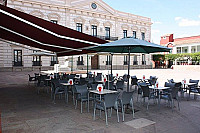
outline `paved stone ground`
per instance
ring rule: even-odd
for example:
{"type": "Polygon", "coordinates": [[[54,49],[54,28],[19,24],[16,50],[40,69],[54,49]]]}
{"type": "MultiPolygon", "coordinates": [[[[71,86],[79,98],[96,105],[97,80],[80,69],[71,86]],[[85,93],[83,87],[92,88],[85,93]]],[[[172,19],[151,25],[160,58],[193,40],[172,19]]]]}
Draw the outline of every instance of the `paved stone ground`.
{"type": "MultiPolygon", "coordinates": [[[[32,85],[28,86],[27,83],[28,76],[26,75],[29,73],[33,74],[33,72],[0,72],[0,110],[1,114],[2,126],[3,133],[31,133],[35,132],[40,133],[77,133],[81,132],[86,133],[156,133],[200,133],[200,127],[199,125],[200,121],[200,99],[194,100],[191,98],[188,102],[186,97],[181,99],[180,107],[182,108],[180,112],[176,107],[173,111],[167,105],[164,100],[163,102],[162,100],[160,110],[158,106],[151,101],[148,112],[146,109],[146,106],[140,104],[134,101],[135,109],[140,111],[135,113],[135,120],[141,118],[147,119],[156,123],[142,128],[134,128],[125,124],[125,123],[133,120],[131,114],[125,114],[125,122],[122,122],[122,116],[120,112],[120,121],[121,122],[117,123],[116,113],[113,111],[112,117],[108,118],[108,122],[109,126],[105,127],[105,122],[104,113],[102,113],[102,118],[96,117],[96,120],[93,120],[93,114],[92,105],[90,108],[90,112],[88,113],[86,108],[83,108],[83,114],[80,113],[80,103],[78,104],[78,108],[74,109],[71,98],[68,104],[65,103],[63,99],[57,99],[55,104],[53,104],[49,94],[44,91],[38,95],[36,92],[36,88],[32,85]]],[[[183,77],[197,79],[200,72],[187,71],[181,72],[182,71],[164,70],[141,70],[131,71],[132,75],[136,75],[141,78],[144,72],[147,76],[151,75],[155,75],[159,77],[159,82],[161,83],[165,81],[169,78],[183,79],[183,77]]],[[[119,74],[126,71],[117,71],[119,74]]],[[[136,94],[133,96],[136,97],[136,94]]],[[[108,71],[104,71],[105,73],[108,71]]]]}

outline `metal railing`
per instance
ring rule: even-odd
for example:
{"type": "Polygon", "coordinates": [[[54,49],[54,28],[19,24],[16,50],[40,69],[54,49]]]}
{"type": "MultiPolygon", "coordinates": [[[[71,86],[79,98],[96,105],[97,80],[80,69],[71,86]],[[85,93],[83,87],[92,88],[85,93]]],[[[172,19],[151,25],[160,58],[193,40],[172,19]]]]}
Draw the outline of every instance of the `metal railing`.
{"type": "Polygon", "coordinates": [[[133,61],[133,65],[138,65],[138,61],[133,61]]]}
{"type": "Polygon", "coordinates": [[[77,61],[77,65],[84,65],[84,62],[82,61],[77,61]]]}
{"type": "Polygon", "coordinates": [[[106,65],[111,65],[111,61],[106,61],[106,65]]]}
{"type": "Polygon", "coordinates": [[[16,61],[18,62],[12,61],[12,66],[23,66],[23,61],[16,61]]]}
{"type": "Polygon", "coordinates": [[[42,66],[42,61],[32,61],[32,66],[42,66]]]}
{"type": "Polygon", "coordinates": [[[114,41],[118,40],[118,37],[110,37],[97,35],[96,37],[104,40],[114,41]]]}

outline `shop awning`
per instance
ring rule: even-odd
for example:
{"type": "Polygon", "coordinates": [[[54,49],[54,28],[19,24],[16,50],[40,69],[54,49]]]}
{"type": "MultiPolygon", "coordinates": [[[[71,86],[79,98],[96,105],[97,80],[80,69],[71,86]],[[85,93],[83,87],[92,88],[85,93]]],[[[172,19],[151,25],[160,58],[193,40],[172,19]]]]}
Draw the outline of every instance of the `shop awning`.
{"type": "Polygon", "coordinates": [[[101,44],[107,43],[107,41],[88,35],[71,29],[39,18],[33,16],[16,10],[11,8],[0,5],[0,38],[11,41],[19,43],[33,47],[42,49],[54,52],[56,52],[58,56],[76,55],[89,53],[94,51],[92,51],[86,49],[101,44]]]}

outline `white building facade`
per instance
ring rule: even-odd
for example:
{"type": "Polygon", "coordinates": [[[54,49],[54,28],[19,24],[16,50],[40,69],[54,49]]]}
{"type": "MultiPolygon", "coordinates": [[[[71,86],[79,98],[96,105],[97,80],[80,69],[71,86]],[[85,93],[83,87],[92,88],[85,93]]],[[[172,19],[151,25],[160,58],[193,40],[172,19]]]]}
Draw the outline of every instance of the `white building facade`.
{"type": "MultiPolygon", "coordinates": [[[[37,0],[7,0],[7,6],[26,13],[57,24],[74,29],[87,34],[110,41],[112,41],[126,37],[132,36],[136,38],[141,39],[148,41],[151,40],[151,19],[146,17],[136,15],[115,10],[101,0],[37,0]]],[[[24,56],[24,54],[31,53],[39,51],[39,49],[34,48],[11,42],[0,39],[0,72],[5,70],[12,71],[35,70],[40,68],[40,64],[43,70],[52,68],[52,67],[55,62],[55,57],[34,57],[24,56]]],[[[70,68],[73,63],[73,69],[86,69],[87,63],[87,55],[83,55],[79,56],[74,56],[72,61],[72,57],[59,57],[59,63],[62,65],[68,65],[70,68]],[[69,64],[64,62],[69,61],[69,64]]],[[[89,69],[108,69],[110,62],[110,55],[89,55],[89,69]]],[[[130,63],[132,68],[151,68],[151,55],[147,54],[137,54],[133,56],[132,55],[130,63]]],[[[127,69],[127,62],[128,60],[127,55],[115,56],[114,54],[113,59],[113,69],[127,69]]],[[[22,30],[25,30],[22,26],[22,30]]]]}

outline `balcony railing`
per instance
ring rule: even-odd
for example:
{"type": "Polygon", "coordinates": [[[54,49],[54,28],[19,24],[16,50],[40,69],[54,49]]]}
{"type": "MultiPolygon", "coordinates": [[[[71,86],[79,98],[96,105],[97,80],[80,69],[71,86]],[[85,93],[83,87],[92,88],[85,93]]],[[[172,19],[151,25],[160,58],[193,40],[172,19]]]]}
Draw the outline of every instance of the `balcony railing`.
{"type": "Polygon", "coordinates": [[[82,61],[77,61],[77,65],[84,65],[84,62],[82,61]]]}
{"type": "Polygon", "coordinates": [[[124,61],[124,65],[128,65],[128,61],[124,61]]]}
{"type": "Polygon", "coordinates": [[[106,65],[111,65],[111,61],[106,61],[106,65]]]}
{"type": "Polygon", "coordinates": [[[42,66],[42,62],[40,61],[32,61],[32,66],[42,66]]]}
{"type": "Polygon", "coordinates": [[[12,66],[23,66],[23,61],[16,61],[18,62],[14,61],[12,62],[12,66]]]}
{"type": "Polygon", "coordinates": [[[97,35],[96,37],[104,40],[114,41],[118,40],[118,37],[110,37],[97,35]]]}
{"type": "Polygon", "coordinates": [[[55,66],[53,65],[57,63],[57,61],[51,61],[50,64],[50,66],[55,66]]]}
{"type": "Polygon", "coordinates": [[[133,61],[133,65],[138,65],[138,61],[133,61]]]}
{"type": "Polygon", "coordinates": [[[142,65],[146,65],[146,61],[142,61],[142,65]]]}

